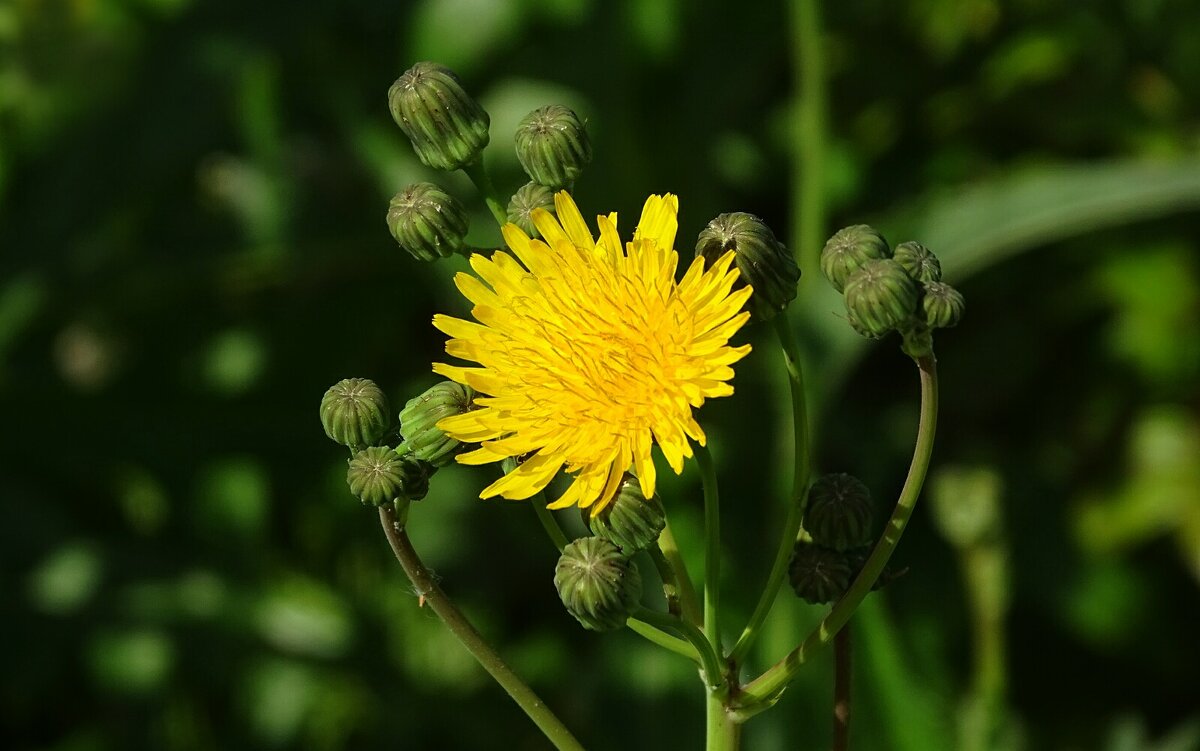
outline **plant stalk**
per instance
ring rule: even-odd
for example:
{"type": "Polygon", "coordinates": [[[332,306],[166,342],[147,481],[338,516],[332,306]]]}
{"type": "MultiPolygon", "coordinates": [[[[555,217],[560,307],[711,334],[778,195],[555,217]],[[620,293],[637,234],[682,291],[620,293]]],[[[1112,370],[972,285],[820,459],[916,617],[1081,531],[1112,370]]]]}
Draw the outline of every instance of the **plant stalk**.
{"type": "Polygon", "coordinates": [[[908,523],[924,483],[932,453],[938,409],[938,393],[936,363],[935,357],[931,354],[917,358],[921,381],[921,408],[915,449],[910,468],[895,508],[882,536],[875,546],[859,574],[846,592],[835,604],[830,612],[799,646],[743,689],[741,714],[744,720],[772,705],[813,650],[829,642],[845,624],[875,584],[895,549],[908,523]]]}
{"type": "Polygon", "coordinates": [[[720,531],[719,497],[716,474],[711,454],[706,446],[696,446],[695,453],[701,474],[704,500],[705,530],[705,568],[703,613],[704,621],[704,631],[715,653],[719,656],[724,656],[719,629],[720,531]]]}
{"type": "Polygon", "coordinates": [[[413,547],[404,528],[396,524],[396,516],[392,509],[385,507],[379,509],[380,521],[390,546],[418,595],[443,622],[458,640],[522,709],[559,751],[583,751],[583,747],[566,727],[524,681],[497,654],[447,596],[430,574],[413,547]]]}
{"type": "Polygon", "coordinates": [[[785,362],[789,377],[794,436],[794,466],[792,490],[778,548],[764,589],[748,623],[730,653],[730,660],[739,664],[748,652],[773,606],[786,575],[788,564],[803,517],[811,473],[811,468],[805,388],[798,350],[793,331],[785,313],[778,313],[774,320],[775,329],[785,356],[785,362]]]}

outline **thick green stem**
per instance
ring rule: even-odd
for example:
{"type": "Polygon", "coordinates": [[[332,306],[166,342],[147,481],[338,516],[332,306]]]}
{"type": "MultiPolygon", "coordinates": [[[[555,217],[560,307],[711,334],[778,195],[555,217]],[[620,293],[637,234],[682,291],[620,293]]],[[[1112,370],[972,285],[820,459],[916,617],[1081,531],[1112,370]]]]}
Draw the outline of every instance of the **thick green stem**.
{"type": "Polygon", "coordinates": [[[379,508],[380,521],[390,546],[418,595],[436,614],[459,641],[525,712],[559,751],[583,751],[583,747],[538,696],[516,674],[488,644],[446,595],[430,574],[413,547],[404,528],[396,524],[396,516],[391,508],[379,508]]]}
{"type": "Polygon", "coordinates": [[[825,209],[824,194],[825,181],[824,166],[826,119],[826,88],[819,7],[817,0],[793,0],[790,4],[791,25],[796,42],[793,46],[793,66],[799,82],[799,95],[793,122],[793,135],[796,146],[791,184],[795,187],[792,199],[793,224],[790,234],[796,244],[797,261],[802,271],[801,288],[820,279],[819,256],[824,240],[825,209]]]}
{"type": "Polygon", "coordinates": [[[718,655],[722,655],[722,647],[719,629],[720,535],[720,522],[719,499],[716,473],[711,454],[706,446],[696,446],[695,453],[701,473],[704,501],[705,529],[705,569],[703,615],[704,631],[713,649],[718,655]]]}
{"type": "Polygon", "coordinates": [[[483,197],[488,208],[497,222],[502,227],[508,223],[507,216],[507,211],[505,203],[497,193],[481,156],[473,163],[462,168],[464,173],[470,178],[483,197]]]}
{"type": "Polygon", "coordinates": [[[938,395],[936,362],[932,354],[917,359],[921,380],[921,408],[915,449],[910,468],[895,508],[882,536],[851,586],[813,632],[794,650],[756,679],[745,686],[741,694],[743,707],[741,714],[745,719],[769,707],[792,679],[809,654],[815,649],[829,642],[845,624],[875,584],[895,549],[911,516],[925,479],[932,453],[938,408],[938,395]]]}
{"type": "Polygon", "coordinates": [[[681,554],[668,520],[659,538],[658,546],[675,573],[678,585],[682,615],[684,619],[695,625],[702,625],[703,617],[698,595],[681,554]]]}
{"type": "Polygon", "coordinates": [[[771,609],[786,575],[789,561],[803,517],[811,471],[805,389],[798,348],[791,326],[783,312],[774,318],[774,325],[783,350],[789,379],[794,435],[794,466],[792,490],[779,544],[766,585],[747,625],[730,653],[730,660],[739,664],[752,645],[771,609]]]}
{"type": "Polygon", "coordinates": [[[736,715],[730,712],[725,702],[718,696],[710,694],[707,701],[706,722],[706,751],[737,751],[740,746],[740,739],[742,722],[736,715]]]}

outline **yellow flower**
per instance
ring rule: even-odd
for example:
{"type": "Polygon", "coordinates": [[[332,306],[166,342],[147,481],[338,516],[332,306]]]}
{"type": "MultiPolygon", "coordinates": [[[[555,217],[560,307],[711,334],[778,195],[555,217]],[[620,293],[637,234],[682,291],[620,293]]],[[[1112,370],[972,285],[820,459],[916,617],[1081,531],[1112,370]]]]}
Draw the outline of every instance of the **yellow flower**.
{"type": "Polygon", "coordinates": [[[656,442],[673,471],[681,474],[684,458],[693,456],[689,438],[704,446],[706,437],[691,412],[707,398],[731,395],[732,364],[750,352],[750,346],[730,347],[727,340],[750,318],[742,309],[751,292],[749,285],[731,293],[738,274],[731,251],[709,268],[697,257],[679,282],[674,278],[679,258],[673,247],[677,226],[678,198],[669,194],[647,198],[633,241],[623,246],[616,229],[617,215],[598,216],[599,240],[594,238],[569,194],[561,191],[555,198],[558,220],[541,208],[531,216],[544,241],[532,240],[512,223],[502,229],[512,254],[498,249],[490,259],[476,253],[469,260],[478,277],[460,272],[454,282],[472,304],[475,323],[437,314],[433,324],[450,337],[445,352],[481,367],[434,364],[433,371],[480,392],[476,410],[443,419],[437,425],[453,438],[482,446],[457,458],[463,464],[483,464],[529,454],[516,470],[483,489],[480,498],[526,499],[543,489],[561,469],[574,475],[574,481],[550,507],[590,506],[594,515],[612,500],[624,473],[632,467],[647,498],[655,492],[655,472],[650,449],[656,442]]]}

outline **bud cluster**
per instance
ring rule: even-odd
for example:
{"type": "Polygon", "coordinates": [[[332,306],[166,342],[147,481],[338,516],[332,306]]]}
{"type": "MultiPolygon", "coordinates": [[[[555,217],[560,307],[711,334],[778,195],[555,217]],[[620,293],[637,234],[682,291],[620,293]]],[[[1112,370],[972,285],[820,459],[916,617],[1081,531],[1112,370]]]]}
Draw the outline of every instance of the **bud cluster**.
{"type": "Polygon", "coordinates": [[[642,494],[638,478],[626,473],[611,503],[587,519],[594,536],[577,539],[565,547],[556,568],[555,584],[562,602],[570,614],[588,630],[603,631],[621,627],[638,605],[641,593],[641,578],[631,556],[655,545],[666,525],[665,513],[657,494],[648,499],[642,494]]]}
{"type": "Polygon", "coordinates": [[[351,378],[341,381],[326,391],[321,403],[320,416],[326,434],[335,441],[350,448],[351,452],[346,478],[350,490],[363,504],[378,507],[396,503],[421,500],[428,492],[430,479],[438,468],[450,463],[462,447],[459,441],[449,437],[436,426],[441,419],[471,410],[474,392],[468,387],[447,381],[438,384],[408,402],[400,414],[400,446],[374,445],[388,435],[396,437],[386,397],[381,389],[370,379],[351,378]]]}
{"type": "Polygon", "coordinates": [[[932,329],[953,327],[962,316],[965,306],[961,293],[941,281],[941,264],[936,255],[921,243],[901,242],[893,251],[880,233],[866,225],[854,225],[840,230],[829,239],[821,253],[820,263],[823,274],[844,297],[849,324],[860,334],[869,338],[879,338],[891,331],[898,331],[903,335],[905,351],[914,356],[930,354],[932,345],[932,329]]]}
{"type": "Polygon", "coordinates": [[[873,510],[869,490],[859,479],[847,474],[829,474],[818,478],[811,488],[803,523],[809,538],[796,543],[789,564],[789,578],[796,595],[811,603],[820,604],[835,601],[845,593],[865,562],[871,537],[872,515],[873,510]]]}

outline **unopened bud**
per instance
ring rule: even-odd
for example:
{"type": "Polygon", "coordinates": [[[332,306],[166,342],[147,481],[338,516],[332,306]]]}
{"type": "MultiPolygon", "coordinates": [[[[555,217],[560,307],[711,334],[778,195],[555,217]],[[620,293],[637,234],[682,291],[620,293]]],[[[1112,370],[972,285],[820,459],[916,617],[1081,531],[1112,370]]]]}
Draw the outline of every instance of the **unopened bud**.
{"type": "Polygon", "coordinates": [[[850,276],[857,270],[870,261],[888,258],[890,253],[888,244],[881,234],[868,225],[854,225],[839,230],[826,243],[821,253],[820,264],[822,272],[838,292],[843,292],[850,276]]]}
{"type": "Polygon", "coordinates": [[[763,221],[754,215],[742,212],[719,214],[699,234],[695,253],[711,265],[731,250],[735,252],[735,262],[739,271],[739,284],[749,284],[754,290],[749,302],[752,315],[759,320],[768,320],[785,308],[795,297],[801,272],[793,256],[763,221]]]}
{"type": "Polygon", "coordinates": [[[535,182],[529,182],[517,190],[511,199],[507,209],[507,220],[517,226],[530,237],[537,237],[539,233],[532,219],[532,212],[536,209],[542,209],[552,214],[555,213],[554,193],[552,189],[535,182]]]}
{"type": "Polygon", "coordinates": [[[590,519],[591,529],[595,535],[616,545],[629,555],[655,545],[666,524],[665,513],[657,494],[648,499],[643,495],[637,478],[627,473],[613,501],[590,519]]]}
{"type": "Polygon", "coordinates": [[[438,468],[450,464],[463,445],[436,426],[444,418],[464,413],[470,409],[475,392],[471,387],[444,380],[408,402],[400,413],[400,432],[404,442],[398,450],[402,454],[426,461],[438,468]]]}
{"type": "Polygon", "coordinates": [[[597,537],[584,537],[569,543],[564,549],[555,569],[554,583],[561,599],[569,613],[587,629],[597,631],[615,630],[623,626],[638,603],[641,591],[640,574],[630,558],[611,542],[597,537]]]}
{"type": "Polygon", "coordinates": [[[850,323],[863,336],[878,338],[908,323],[914,313],[918,300],[918,286],[899,263],[891,259],[871,260],[849,276],[844,291],[844,297],[850,323]]]}
{"type": "Polygon", "coordinates": [[[388,427],[390,410],[386,397],[376,384],[368,379],[353,378],[342,380],[327,390],[321,400],[320,417],[326,435],[337,443],[355,449],[367,446],[379,439],[388,427]]]}
{"type": "Polygon", "coordinates": [[[534,182],[556,190],[572,185],[592,158],[592,149],[584,122],[570,108],[560,105],[550,105],[533,110],[519,124],[515,137],[517,157],[524,170],[534,182]]]}
{"type": "Polygon", "coordinates": [[[965,309],[965,301],[962,295],[950,285],[939,282],[931,282],[923,285],[923,293],[921,303],[923,321],[931,328],[947,328],[955,326],[961,318],[965,309]]]}
{"type": "Polygon", "coordinates": [[[460,202],[432,183],[416,183],[407,187],[391,199],[387,216],[387,222],[393,238],[412,255],[419,260],[430,261],[449,256],[462,248],[469,223],[467,212],[460,202]]]}
{"type": "Polygon", "coordinates": [[[432,62],[419,62],[404,73],[388,91],[389,108],[395,121],[412,142],[420,161],[430,168],[452,171],[474,163],[489,142],[490,117],[473,97],[467,94],[458,78],[450,69],[432,62]]]}
{"type": "Polygon", "coordinates": [[[808,504],[804,518],[804,528],[817,544],[840,551],[858,547],[866,543],[870,539],[873,510],[869,489],[861,481],[849,474],[829,474],[818,478],[810,490],[808,504]]]}
{"type": "Polygon", "coordinates": [[[806,541],[796,542],[789,564],[789,580],[796,595],[813,604],[830,603],[841,597],[849,587],[855,575],[855,562],[850,554],[840,552],[806,541]]]}
{"type": "Polygon", "coordinates": [[[911,241],[898,244],[895,248],[893,254],[893,259],[903,267],[915,281],[924,283],[939,282],[941,278],[941,267],[940,262],[936,255],[925,246],[920,243],[911,241]]]}
{"type": "Polygon", "coordinates": [[[347,481],[352,493],[366,505],[383,506],[397,499],[419,500],[425,496],[428,490],[429,465],[415,459],[399,456],[389,447],[371,447],[357,453],[348,465],[347,481]]]}

